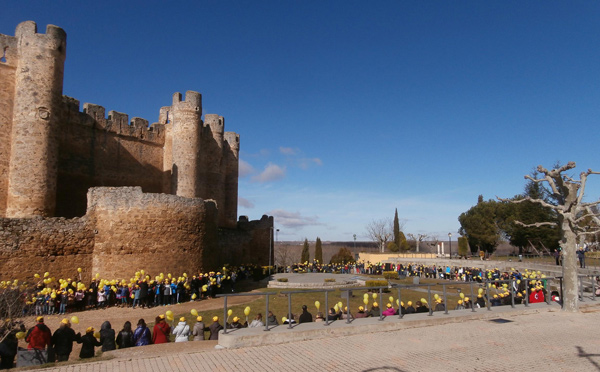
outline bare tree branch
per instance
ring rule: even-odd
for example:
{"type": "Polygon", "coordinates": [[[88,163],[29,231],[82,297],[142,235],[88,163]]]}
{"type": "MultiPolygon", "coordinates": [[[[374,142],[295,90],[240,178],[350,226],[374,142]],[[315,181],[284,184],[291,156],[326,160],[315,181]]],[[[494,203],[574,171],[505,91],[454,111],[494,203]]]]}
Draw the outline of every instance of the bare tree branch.
{"type": "Polygon", "coordinates": [[[515,224],[525,227],[532,227],[551,226],[557,226],[557,223],[553,222],[541,222],[530,224],[526,224],[520,221],[514,221],[515,224]]]}
{"type": "Polygon", "coordinates": [[[515,199],[510,199],[500,198],[496,196],[497,199],[501,201],[506,202],[517,204],[521,203],[525,201],[528,201],[542,205],[542,206],[550,208],[554,210],[561,211],[563,210],[561,205],[553,205],[544,201],[545,200],[539,199],[535,199],[528,197],[528,196],[521,199],[513,200],[515,199]]]}
{"type": "Polygon", "coordinates": [[[381,252],[384,252],[386,245],[390,240],[393,235],[393,223],[392,219],[381,219],[372,221],[366,226],[367,234],[371,240],[377,243],[381,252]]]}

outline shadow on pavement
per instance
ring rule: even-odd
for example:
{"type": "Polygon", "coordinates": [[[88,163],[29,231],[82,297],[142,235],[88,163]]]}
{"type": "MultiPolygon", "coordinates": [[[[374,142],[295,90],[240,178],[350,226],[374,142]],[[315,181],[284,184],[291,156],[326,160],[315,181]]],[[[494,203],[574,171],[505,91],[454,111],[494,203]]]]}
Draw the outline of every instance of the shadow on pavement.
{"type": "Polygon", "coordinates": [[[600,354],[590,354],[586,353],[582,347],[578,346],[575,347],[578,349],[578,355],[579,357],[588,359],[589,363],[593,365],[594,366],[596,370],[600,371],[600,364],[596,361],[592,359],[593,357],[600,358],[600,354]]]}

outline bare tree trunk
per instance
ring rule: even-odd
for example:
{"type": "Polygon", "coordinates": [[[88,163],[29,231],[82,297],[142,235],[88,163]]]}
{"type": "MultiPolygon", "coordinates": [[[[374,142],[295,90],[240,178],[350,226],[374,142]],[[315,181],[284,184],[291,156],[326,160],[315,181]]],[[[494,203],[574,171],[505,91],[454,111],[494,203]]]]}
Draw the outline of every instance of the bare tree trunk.
{"type": "Polygon", "coordinates": [[[576,248],[576,234],[572,232],[568,225],[568,221],[565,219],[562,224],[563,238],[561,244],[563,251],[563,310],[570,312],[578,312],[579,301],[578,286],[579,288],[576,248]]]}

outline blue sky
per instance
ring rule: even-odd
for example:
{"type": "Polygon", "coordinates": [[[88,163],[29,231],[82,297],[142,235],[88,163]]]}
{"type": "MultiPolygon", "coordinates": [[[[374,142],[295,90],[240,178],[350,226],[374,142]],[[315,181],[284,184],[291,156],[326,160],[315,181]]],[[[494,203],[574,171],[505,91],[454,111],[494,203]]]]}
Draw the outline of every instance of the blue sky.
{"type": "MultiPolygon", "coordinates": [[[[226,129],[241,135],[240,199],[239,214],[255,219],[264,214],[274,215],[279,240],[353,240],[367,240],[365,225],[374,220],[392,217],[396,207],[408,233],[426,233],[444,238],[451,231],[456,237],[459,224],[456,217],[476,203],[479,193],[485,198],[510,197],[523,191],[524,175],[539,164],[549,167],[558,162],[577,161],[576,172],[600,168],[598,145],[600,116],[600,2],[494,1],[197,1],[161,2],[13,1],[4,1],[0,18],[0,33],[12,35],[19,21],[35,20],[41,33],[49,23],[65,28],[68,39],[64,94],[154,122],[161,106],[169,105],[173,92],[198,91],[203,94],[204,112],[224,115],[226,129]]],[[[591,177],[588,184],[588,201],[600,197],[600,176],[591,177]]]]}

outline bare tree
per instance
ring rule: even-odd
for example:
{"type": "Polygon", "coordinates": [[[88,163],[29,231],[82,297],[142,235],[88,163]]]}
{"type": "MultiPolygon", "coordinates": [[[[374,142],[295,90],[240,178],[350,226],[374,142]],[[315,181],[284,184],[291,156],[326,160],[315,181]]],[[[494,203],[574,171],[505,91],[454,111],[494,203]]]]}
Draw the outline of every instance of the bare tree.
{"type": "MultiPolygon", "coordinates": [[[[576,255],[577,245],[577,238],[586,235],[594,235],[600,231],[597,227],[600,223],[599,213],[594,207],[598,205],[600,201],[584,203],[583,200],[587,178],[590,174],[600,174],[600,172],[594,172],[590,169],[586,172],[580,172],[580,180],[576,180],[562,173],[577,167],[574,161],[552,170],[548,170],[540,165],[536,169],[545,176],[538,180],[528,175],[524,177],[536,183],[547,182],[551,190],[552,197],[556,200],[556,206],[541,199],[535,199],[528,197],[518,200],[502,199],[498,200],[515,203],[520,203],[526,201],[534,202],[551,209],[557,213],[559,226],[561,230],[561,238],[560,243],[563,253],[563,264],[564,290],[563,307],[565,311],[575,312],[579,311],[577,259],[576,255]],[[595,226],[591,227],[587,224],[582,224],[584,220],[593,221],[595,226]]],[[[515,223],[528,227],[537,227],[547,225],[558,225],[553,222],[541,222],[530,224],[525,224],[517,220],[515,223]]]]}
{"type": "Polygon", "coordinates": [[[372,241],[376,242],[379,246],[379,250],[383,253],[388,242],[392,240],[393,236],[393,224],[392,219],[388,218],[377,220],[373,220],[366,226],[367,234],[372,241]]]}
{"type": "Polygon", "coordinates": [[[430,238],[427,234],[416,234],[416,235],[409,233],[408,236],[411,240],[415,241],[415,247],[416,247],[415,251],[419,253],[419,249],[420,243],[430,238]]]}
{"type": "Polygon", "coordinates": [[[4,334],[0,337],[0,343],[16,325],[23,323],[18,319],[24,317],[24,311],[30,290],[25,286],[15,281],[14,283],[6,282],[2,282],[0,285],[0,330],[2,330],[4,334]]]}
{"type": "Polygon", "coordinates": [[[279,266],[286,267],[294,263],[299,262],[300,257],[297,253],[293,247],[287,244],[279,244],[275,250],[275,263],[279,266]]]}

